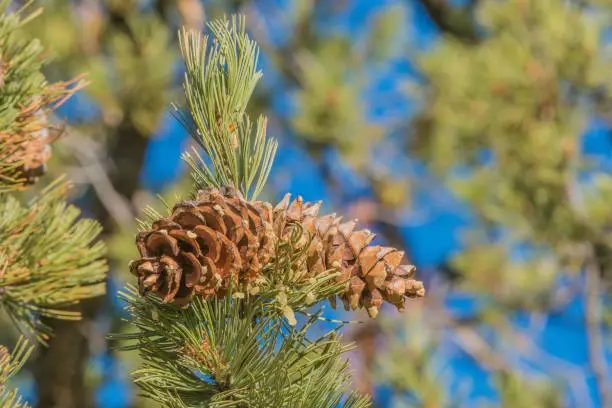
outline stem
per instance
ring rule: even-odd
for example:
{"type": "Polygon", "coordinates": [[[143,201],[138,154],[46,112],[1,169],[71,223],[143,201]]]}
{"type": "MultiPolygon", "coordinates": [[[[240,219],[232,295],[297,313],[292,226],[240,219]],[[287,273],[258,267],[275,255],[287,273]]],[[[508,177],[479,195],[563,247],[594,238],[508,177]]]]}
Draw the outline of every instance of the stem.
{"type": "Polygon", "coordinates": [[[512,369],[503,357],[494,350],[490,346],[475,330],[467,326],[455,325],[454,330],[455,340],[461,348],[478,362],[494,372],[507,373],[511,373],[512,369]]]}
{"type": "Polygon", "coordinates": [[[602,332],[600,323],[601,319],[601,296],[600,291],[601,281],[600,277],[601,271],[592,250],[586,263],[585,308],[585,321],[587,333],[589,363],[594,374],[602,408],[612,408],[612,400],[611,389],[607,385],[607,374],[608,370],[605,358],[602,332]]]}

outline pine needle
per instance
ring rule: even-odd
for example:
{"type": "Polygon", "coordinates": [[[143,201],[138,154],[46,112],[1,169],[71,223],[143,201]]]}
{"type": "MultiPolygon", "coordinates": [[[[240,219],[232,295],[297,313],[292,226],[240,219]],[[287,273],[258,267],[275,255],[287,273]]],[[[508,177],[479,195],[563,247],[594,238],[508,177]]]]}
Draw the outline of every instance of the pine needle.
{"type": "Polygon", "coordinates": [[[254,124],[246,114],[248,102],[262,74],[257,68],[259,51],[255,42],[249,38],[245,31],[245,16],[234,17],[230,21],[225,19],[212,21],[209,25],[212,35],[212,39],[195,31],[182,30],[179,34],[180,45],[186,67],[184,89],[187,101],[187,109],[182,109],[174,105],[172,113],[190,134],[206,155],[206,161],[194,148],[193,153],[186,152],[182,158],[190,165],[196,188],[215,187],[226,185],[235,186],[247,199],[255,199],[262,190],[271,169],[277,148],[277,141],[266,136],[267,119],[260,115],[254,124]]]}

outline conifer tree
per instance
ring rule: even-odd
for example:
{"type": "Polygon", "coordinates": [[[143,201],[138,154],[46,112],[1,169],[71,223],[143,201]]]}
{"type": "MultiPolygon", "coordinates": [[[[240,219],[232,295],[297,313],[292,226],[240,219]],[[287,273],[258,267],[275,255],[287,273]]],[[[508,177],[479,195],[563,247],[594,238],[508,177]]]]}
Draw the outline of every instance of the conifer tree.
{"type": "MultiPolygon", "coordinates": [[[[61,178],[49,183],[40,193],[24,203],[22,194],[16,194],[36,183],[45,172],[46,163],[51,154],[51,143],[62,131],[51,124],[50,114],[64,101],[85,84],[81,79],[49,84],[40,70],[47,63],[40,41],[26,38],[23,34],[22,26],[36,16],[38,12],[26,14],[25,8],[10,13],[8,0],[3,0],[0,4],[0,307],[25,334],[33,334],[42,345],[46,344],[52,334],[50,328],[43,322],[43,318],[74,320],[79,319],[79,313],[71,307],[82,300],[103,294],[106,269],[104,244],[95,240],[101,229],[95,221],[80,218],[80,211],[65,201],[69,185],[61,178]]],[[[31,349],[22,339],[11,356],[5,348],[0,349],[0,407],[18,407],[23,405],[14,392],[7,390],[6,382],[23,363],[31,349]]]]}
{"type": "Polygon", "coordinates": [[[321,312],[309,313],[306,309],[329,298],[333,305],[338,296],[347,310],[362,307],[374,318],[384,300],[404,311],[406,299],[424,296],[423,284],[413,279],[414,267],[401,264],[403,253],[397,249],[371,245],[374,235],[369,230],[356,230],[355,221],[343,222],[336,215],[318,216],[321,203],[305,204],[299,196],[292,202],[288,196],[276,206],[255,200],[271,170],[277,143],[266,135],[266,117],[251,120],[245,112],[249,98],[262,73],[257,70],[258,48],[245,32],[245,20],[241,16],[210,22],[212,39],[193,31],[180,33],[181,47],[186,64],[185,85],[187,108],[174,108],[175,114],[206,155],[193,151],[183,157],[191,165],[195,189],[192,196],[167,208],[167,216],[150,209],[136,240],[141,257],[129,263],[131,272],[138,278],[138,287],[129,287],[123,295],[134,331],[115,336],[123,349],[137,349],[144,365],[132,374],[144,395],[169,407],[369,407],[369,398],[350,391],[348,366],[342,355],[349,347],[342,344],[337,327],[321,337],[309,330],[322,319],[321,312]]]}
{"type": "Polygon", "coordinates": [[[438,318],[432,319],[432,306],[412,319],[385,325],[391,341],[389,352],[380,357],[379,382],[393,384],[398,406],[472,406],[470,401],[460,401],[445,381],[459,380],[449,372],[441,374],[438,354],[448,338],[493,375],[501,406],[562,407],[571,399],[574,406],[612,407],[611,376],[606,357],[609,353],[609,324],[604,317],[609,313],[610,263],[609,196],[611,181],[608,169],[585,148],[584,133],[592,120],[609,130],[610,96],[609,64],[606,48],[611,9],[608,2],[595,1],[523,0],[466,2],[461,5],[423,0],[444,32],[430,52],[415,56],[419,71],[425,80],[420,89],[424,102],[413,122],[407,140],[411,152],[424,161],[434,175],[472,210],[476,222],[466,235],[461,249],[448,260],[455,276],[451,293],[478,300],[478,305],[468,312],[457,315],[440,305],[438,318]],[[565,310],[571,301],[583,304],[571,330],[585,332],[588,368],[580,367],[578,373],[549,362],[536,344],[515,321],[516,315],[528,320],[565,310]],[[408,353],[422,364],[407,366],[397,357],[408,353]],[[576,390],[582,381],[592,386],[592,397],[576,390]],[[545,375],[523,369],[528,365],[545,375]],[[422,334],[412,336],[417,325],[422,334]]]}

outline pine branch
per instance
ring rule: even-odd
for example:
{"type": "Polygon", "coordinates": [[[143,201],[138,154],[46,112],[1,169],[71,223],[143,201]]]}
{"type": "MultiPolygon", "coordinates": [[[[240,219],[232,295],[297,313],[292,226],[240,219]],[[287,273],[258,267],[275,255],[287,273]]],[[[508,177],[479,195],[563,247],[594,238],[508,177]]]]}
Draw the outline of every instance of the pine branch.
{"type": "Polygon", "coordinates": [[[259,118],[254,128],[244,109],[262,73],[256,70],[258,52],[255,43],[245,34],[243,17],[209,23],[214,41],[195,33],[181,32],[181,43],[187,69],[184,88],[188,103],[187,109],[173,111],[208,157],[185,155],[192,168],[197,191],[192,200],[177,202],[164,216],[153,210],[146,211],[151,223],[140,222],[141,230],[135,241],[141,256],[129,264],[131,272],[138,277],[138,293],[133,287],[123,296],[136,332],[115,336],[123,350],[138,350],[144,362],[132,375],[145,396],[170,407],[369,407],[369,399],[348,391],[350,377],[346,360],[341,355],[350,348],[341,344],[336,330],[312,340],[306,335],[322,314],[308,315],[305,308],[339,294],[347,310],[363,307],[374,318],[385,299],[403,311],[406,299],[424,296],[423,284],[412,279],[414,267],[400,264],[404,253],[398,249],[371,245],[374,235],[369,230],[357,230],[355,221],[342,222],[336,215],[317,216],[322,203],[305,203],[299,195],[293,202],[288,194],[276,207],[253,199],[263,187],[272,164],[277,142],[266,137],[264,117],[259,118]],[[296,311],[309,317],[303,325],[297,324],[296,311]]]}
{"type": "MultiPolygon", "coordinates": [[[[277,142],[266,137],[266,120],[261,116],[254,127],[245,113],[246,105],[261,74],[256,70],[258,50],[244,31],[244,17],[213,22],[209,26],[215,39],[212,45],[198,34],[182,31],[181,44],[187,67],[185,82],[188,110],[175,109],[175,114],[206,153],[210,166],[198,155],[184,157],[193,167],[196,189],[202,189],[193,201],[180,203],[168,211],[169,216],[176,214],[179,218],[164,217],[152,210],[148,211],[155,232],[145,223],[136,241],[143,256],[129,266],[141,279],[138,292],[132,287],[124,297],[136,332],[116,336],[124,349],[137,349],[144,360],[143,367],[133,373],[135,382],[146,396],[169,407],[321,407],[367,407],[370,399],[349,392],[350,378],[347,361],[340,356],[350,348],[342,345],[335,331],[312,341],[307,338],[308,329],[321,318],[320,314],[312,316],[298,330],[295,313],[344,289],[345,284],[333,270],[312,274],[306,265],[310,241],[300,222],[292,227],[290,220],[279,219],[276,234],[272,222],[272,208],[269,204],[244,200],[240,195],[252,199],[260,192],[271,168],[277,142]],[[189,290],[195,286],[210,295],[194,297],[189,290]],[[199,242],[195,231],[178,229],[189,225],[201,234],[199,242]],[[154,257],[162,253],[177,256],[178,263],[169,256],[154,257]],[[184,307],[178,308],[172,303],[176,298],[184,307]],[[149,277],[141,275],[144,270],[154,272],[149,277]],[[189,219],[203,225],[185,224],[189,219]],[[171,247],[168,252],[163,248],[166,243],[171,247]]],[[[301,214],[301,198],[293,204],[301,214]]],[[[288,198],[278,211],[287,212],[288,198]]],[[[320,205],[315,205],[310,212],[314,217],[320,205]]],[[[328,221],[340,223],[333,215],[328,221]]]]}
{"type": "Polygon", "coordinates": [[[21,368],[31,353],[33,349],[24,338],[21,338],[17,344],[11,355],[6,348],[0,345],[0,408],[27,408],[27,404],[23,403],[16,390],[11,390],[7,388],[7,383],[21,368]]]}
{"type": "Polygon", "coordinates": [[[107,268],[104,258],[105,248],[103,244],[95,241],[101,229],[97,222],[85,219],[79,220],[80,211],[76,207],[66,204],[63,200],[68,185],[57,181],[48,188],[42,196],[24,207],[14,197],[0,194],[0,288],[0,305],[20,327],[36,333],[38,339],[44,343],[48,338],[50,330],[41,322],[40,316],[62,319],[79,319],[79,313],[64,309],[68,306],[73,305],[84,299],[99,296],[104,293],[104,279],[107,268]]]}
{"type": "Polygon", "coordinates": [[[0,0],[0,193],[22,188],[26,185],[35,182],[38,176],[45,172],[45,163],[49,156],[49,144],[53,141],[52,128],[47,119],[47,115],[59,106],[77,90],[84,86],[85,82],[78,77],[70,81],[51,84],[47,82],[41,71],[47,62],[43,48],[37,39],[24,39],[18,32],[21,27],[39,14],[39,10],[24,17],[25,7],[16,13],[8,13],[9,0],[0,0]]]}
{"type": "Polygon", "coordinates": [[[333,331],[315,341],[308,340],[306,334],[319,316],[313,316],[299,329],[293,329],[273,314],[266,314],[267,306],[257,297],[247,297],[238,301],[230,297],[220,300],[205,301],[197,300],[187,309],[179,309],[163,304],[156,296],[140,297],[133,287],[123,297],[127,302],[132,324],[137,328],[136,332],[119,335],[114,338],[124,342],[122,350],[137,349],[145,362],[143,367],[134,373],[134,379],[145,395],[169,407],[306,407],[310,408],[347,407],[367,407],[368,399],[348,392],[349,380],[347,361],[340,356],[351,347],[342,345],[339,336],[333,331]]]}
{"type": "MultiPolygon", "coordinates": [[[[89,168],[84,174],[91,177],[92,187],[105,196],[92,195],[88,208],[89,213],[103,225],[105,235],[119,232],[119,226],[125,227],[130,224],[124,218],[118,224],[113,215],[126,215],[126,210],[135,213],[132,198],[141,185],[141,173],[149,138],[159,127],[170,94],[175,92],[172,81],[174,64],[177,53],[172,44],[172,29],[150,7],[142,8],[137,2],[105,1],[81,2],[76,9],[72,3],[61,0],[45,1],[46,9],[43,21],[30,30],[61,52],[51,68],[58,76],[88,70],[93,85],[87,88],[87,97],[94,102],[102,116],[90,119],[83,130],[89,135],[104,135],[101,156],[108,178],[100,174],[91,158],[81,154],[89,168]],[[109,20],[108,10],[113,6],[121,8],[122,18],[109,20]],[[128,203],[120,212],[114,207],[111,212],[105,204],[112,201],[128,203]],[[66,35],[75,41],[65,42],[66,35]]],[[[108,299],[98,298],[82,302],[78,307],[82,314],[82,322],[45,320],[54,332],[48,349],[43,350],[37,361],[35,372],[38,407],[82,408],[93,404],[92,384],[86,374],[92,348],[104,339],[104,334],[90,323],[107,313],[108,299]]],[[[118,253],[109,251],[111,258],[117,258],[118,253]]]]}
{"type": "Polygon", "coordinates": [[[254,199],[261,191],[270,171],[278,143],[266,135],[267,118],[260,116],[254,123],[245,113],[248,102],[262,74],[257,68],[259,49],[245,32],[245,17],[234,17],[230,20],[216,20],[209,24],[213,38],[211,47],[208,36],[202,36],[199,32],[183,30],[180,35],[181,48],[186,67],[184,88],[189,110],[182,110],[174,105],[174,114],[205,152],[211,166],[195,151],[195,157],[188,153],[183,157],[193,169],[193,177],[197,188],[228,185],[236,187],[247,198],[254,199]]]}

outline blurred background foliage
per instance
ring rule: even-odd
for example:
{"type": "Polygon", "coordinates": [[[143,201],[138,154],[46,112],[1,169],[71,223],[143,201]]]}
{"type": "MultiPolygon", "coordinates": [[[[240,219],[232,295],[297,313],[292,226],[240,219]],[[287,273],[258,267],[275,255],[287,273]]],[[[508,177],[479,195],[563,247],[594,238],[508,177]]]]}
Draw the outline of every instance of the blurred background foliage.
{"type": "MultiPolygon", "coordinates": [[[[137,357],[111,352],[105,340],[106,332],[123,330],[122,307],[115,295],[127,278],[127,260],[134,257],[135,218],[159,194],[170,202],[191,188],[179,157],[189,138],[167,111],[170,101],[179,100],[182,66],[178,58],[177,31],[182,24],[201,29],[204,21],[232,11],[246,14],[251,34],[261,46],[264,77],[250,109],[270,116],[269,132],[280,140],[279,156],[263,198],[275,201],[288,191],[310,200],[324,199],[325,209],[355,217],[379,234],[379,240],[405,249],[429,288],[429,297],[400,315],[389,309],[378,321],[347,328],[359,347],[353,354],[356,388],[373,393],[376,407],[612,407],[610,278],[612,270],[612,177],[610,26],[612,22],[612,2],[605,0],[231,0],[37,0],[46,12],[27,28],[43,41],[54,61],[47,73],[51,80],[65,80],[85,71],[91,84],[63,106],[57,116],[68,121],[70,134],[55,144],[53,171],[68,173],[77,183],[75,203],[102,222],[110,249],[112,272],[107,298],[83,304],[84,320],[78,324],[49,322],[57,332],[49,350],[42,350],[19,379],[23,395],[37,407],[145,407],[153,405],[136,397],[127,375],[137,357]]],[[[328,317],[365,320],[365,316],[329,311],[328,317]]],[[[0,343],[14,344],[15,336],[1,326],[0,343]]]]}

